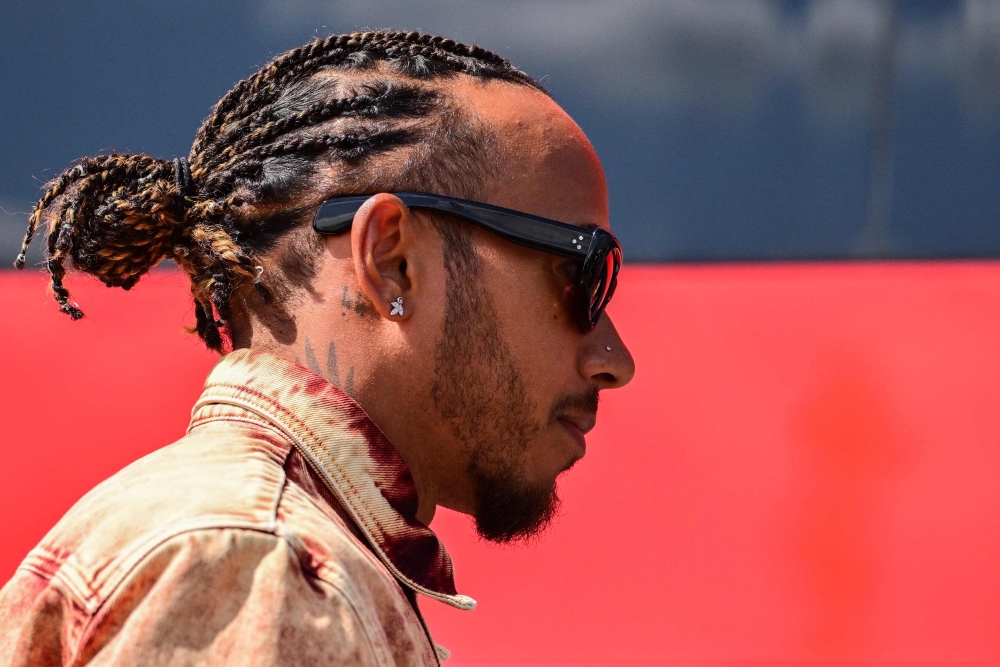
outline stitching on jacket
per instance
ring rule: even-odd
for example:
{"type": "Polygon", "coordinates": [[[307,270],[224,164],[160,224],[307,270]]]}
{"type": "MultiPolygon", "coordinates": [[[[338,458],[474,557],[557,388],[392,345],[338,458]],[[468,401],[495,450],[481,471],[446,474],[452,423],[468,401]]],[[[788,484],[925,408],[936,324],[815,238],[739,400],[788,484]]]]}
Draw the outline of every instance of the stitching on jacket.
{"type": "MultiPolygon", "coordinates": [[[[378,658],[381,664],[392,665],[390,657],[386,655],[384,648],[389,646],[389,641],[382,630],[382,626],[376,614],[361,614],[362,607],[354,602],[362,596],[353,585],[353,581],[346,569],[335,561],[324,559],[319,568],[313,569],[314,575],[302,567],[302,575],[307,578],[311,577],[325,583],[339,593],[343,601],[350,606],[353,613],[365,633],[373,654],[378,658]],[[378,630],[378,641],[371,636],[373,630],[378,630]],[[334,579],[333,574],[339,575],[334,579]]],[[[294,530],[286,530],[287,524],[280,521],[276,535],[282,539],[301,564],[304,557],[312,558],[313,554],[294,530]]],[[[388,579],[398,586],[396,580],[390,575],[388,579]]],[[[376,558],[375,562],[382,566],[376,558]]],[[[367,553],[367,549],[362,550],[367,553]]]]}
{"type": "MultiPolygon", "coordinates": [[[[365,543],[360,540],[347,525],[342,518],[335,513],[333,519],[323,511],[323,509],[311,494],[302,489],[302,485],[297,485],[302,491],[302,498],[308,503],[325,518],[332,520],[341,530],[350,544],[358,549],[367,561],[383,569],[398,586],[395,578],[385,567],[383,562],[371,551],[365,543]]],[[[284,522],[279,520],[278,524],[279,528],[284,522]]]]}
{"type": "Polygon", "coordinates": [[[23,561],[17,568],[17,570],[22,570],[34,574],[47,581],[51,581],[53,577],[53,574],[36,567],[33,565],[23,561]]]}
{"type": "MultiPolygon", "coordinates": [[[[258,528],[242,526],[208,526],[181,531],[162,541],[149,550],[128,570],[127,575],[117,582],[108,595],[94,611],[89,613],[90,617],[80,639],[72,651],[69,663],[73,663],[86,645],[96,629],[97,617],[101,609],[114,598],[129,575],[136,569],[156,550],[172,539],[191,533],[206,532],[217,530],[243,530],[272,536],[276,540],[283,542],[294,553],[294,549],[283,536],[277,534],[276,529],[268,530],[262,530],[258,528]]],[[[329,586],[338,592],[351,611],[358,623],[363,628],[371,653],[384,665],[390,667],[391,664],[379,659],[381,654],[374,645],[366,624],[361,623],[361,618],[354,603],[338,585],[323,579],[329,586]]],[[[303,576],[310,576],[303,571],[303,576]]]]}
{"type": "Polygon", "coordinates": [[[18,567],[18,570],[23,570],[35,573],[51,583],[57,582],[61,585],[59,593],[89,613],[90,608],[94,606],[94,601],[98,596],[87,584],[87,579],[80,570],[71,563],[69,558],[61,560],[42,546],[38,546],[30,553],[18,567]],[[42,561],[55,566],[46,568],[41,566],[42,561]],[[60,575],[65,571],[70,571],[70,576],[60,575]]]}
{"type": "MultiPolygon", "coordinates": [[[[230,516],[210,515],[197,522],[187,525],[176,526],[171,529],[153,534],[130,549],[125,557],[118,559],[119,566],[115,575],[107,579],[105,584],[112,591],[117,590],[121,583],[148,554],[164,543],[180,535],[195,531],[218,529],[228,529],[247,530],[274,534],[275,528],[274,517],[266,527],[246,522],[234,521],[230,516]]],[[[105,604],[112,594],[103,597],[88,584],[89,593],[86,597],[96,599],[97,603],[91,602],[84,605],[88,612],[94,614],[105,604]]],[[[68,561],[51,577],[71,586],[62,573],[67,567],[72,570],[81,581],[85,582],[86,578],[76,565],[68,561]]]]}
{"type": "Polygon", "coordinates": [[[185,435],[190,434],[194,428],[217,422],[236,422],[249,424],[263,428],[285,441],[289,440],[286,434],[279,429],[275,427],[273,423],[261,417],[255,413],[251,416],[223,415],[217,415],[198,418],[190,423],[185,435]]]}
{"type": "MultiPolygon", "coordinates": [[[[338,527],[338,536],[367,563],[375,568],[390,581],[399,595],[406,598],[402,583],[388,569],[380,558],[348,528],[343,518],[335,514],[334,524],[338,527]]],[[[429,640],[430,656],[436,659],[439,665],[441,661],[437,654],[436,647],[425,621],[418,607],[413,607],[407,600],[405,613],[413,613],[422,631],[422,636],[429,640]]],[[[300,485],[295,484],[301,493],[298,497],[301,502],[306,503],[325,519],[330,519],[314,496],[309,493],[300,485]]],[[[342,573],[345,581],[351,581],[343,567],[336,567],[339,563],[325,559],[317,570],[317,578],[333,585],[330,580],[322,576],[322,571],[335,570],[342,573]]],[[[279,516],[278,525],[278,534],[290,538],[294,537],[297,542],[301,542],[296,532],[283,528],[289,524],[279,516]]],[[[308,552],[308,548],[303,544],[303,550],[308,552]]]]}
{"type": "Polygon", "coordinates": [[[32,549],[19,565],[17,569],[26,569],[34,572],[42,576],[47,579],[51,579],[54,574],[61,566],[63,561],[53,553],[43,546],[39,545],[32,549]]]}
{"type": "MultiPolygon", "coordinates": [[[[142,545],[153,543],[149,548],[143,551],[127,568],[123,568],[123,572],[112,579],[114,582],[107,596],[103,599],[92,609],[87,610],[90,617],[86,627],[73,651],[71,663],[75,660],[80,651],[90,637],[94,629],[93,625],[99,613],[115,596],[124,582],[138,566],[156,550],[171,540],[190,533],[232,529],[237,530],[243,530],[274,535],[274,530],[265,530],[249,525],[215,525],[196,526],[170,533],[166,537],[155,541],[151,539],[144,541],[142,545]]],[[[140,549],[136,548],[129,552],[129,558],[122,560],[127,563],[140,549]]]]}
{"type": "MultiPolygon", "coordinates": [[[[386,567],[382,560],[377,557],[366,544],[362,541],[347,527],[342,518],[337,516],[335,524],[340,529],[339,532],[349,547],[354,549],[368,563],[376,568],[391,581],[397,592],[406,597],[399,581],[386,567]]],[[[316,500],[299,485],[295,485],[302,491],[301,496],[302,501],[307,503],[325,518],[329,518],[319,505],[316,500]]],[[[278,519],[278,535],[291,535],[298,539],[297,534],[292,531],[285,532],[283,528],[288,522],[278,519]]],[[[419,612],[416,612],[418,622],[427,629],[419,612]]],[[[333,569],[324,562],[323,569],[333,569]]],[[[409,601],[406,608],[411,609],[409,601]]]]}

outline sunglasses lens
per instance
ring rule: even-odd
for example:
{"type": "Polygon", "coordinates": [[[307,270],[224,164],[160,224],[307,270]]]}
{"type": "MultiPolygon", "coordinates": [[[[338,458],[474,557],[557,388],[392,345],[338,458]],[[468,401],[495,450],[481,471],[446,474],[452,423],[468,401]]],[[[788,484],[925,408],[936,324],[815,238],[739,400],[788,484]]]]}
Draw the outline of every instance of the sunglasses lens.
{"type": "Polygon", "coordinates": [[[614,247],[609,249],[601,264],[600,269],[589,291],[589,320],[591,327],[595,326],[600,317],[614,293],[616,285],[616,277],[621,265],[622,255],[620,249],[614,247]]]}

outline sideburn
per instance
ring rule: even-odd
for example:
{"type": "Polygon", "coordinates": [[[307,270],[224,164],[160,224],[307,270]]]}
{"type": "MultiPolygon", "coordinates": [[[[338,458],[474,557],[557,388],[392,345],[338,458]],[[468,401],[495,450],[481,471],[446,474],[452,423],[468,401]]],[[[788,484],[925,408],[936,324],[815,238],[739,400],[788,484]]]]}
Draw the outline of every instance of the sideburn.
{"type": "Polygon", "coordinates": [[[477,531],[483,539],[503,543],[528,539],[542,530],[555,515],[558,505],[555,486],[534,487],[525,480],[524,454],[541,427],[528,420],[533,412],[525,384],[502,334],[502,328],[485,289],[479,283],[479,267],[468,230],[455,221],[442,220],[442,239],[445,245],[445,263],[448,299],[442,336],[435,353],[435,375],[431,390],[433,400],[439,414],[449,425],[454,436],[465,444],[471,455],[467,471],[475,486],[475,517],[477,531]]]}

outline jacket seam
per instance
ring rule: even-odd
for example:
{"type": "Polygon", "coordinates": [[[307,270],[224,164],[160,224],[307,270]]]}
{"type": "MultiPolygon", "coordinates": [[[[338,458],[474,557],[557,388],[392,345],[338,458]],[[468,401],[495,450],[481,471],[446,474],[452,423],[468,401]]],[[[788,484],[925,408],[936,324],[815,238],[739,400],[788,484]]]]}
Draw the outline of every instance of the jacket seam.
{"type": "Polygon", "coordinates": [[[17,569],[25,569],[34,572],[50,580],[64,562],[43,545],[39,545],[32,549],[19,565],[17,569]]]}
{"type": "MultiPolygon", "coordinates": [[[[208,525],[206,526],[198,526],[170,533],[163,539],[156,541],[147,549],[143,550],[140,556],[126,568],[122,574],[115,577],[109,593],[94,607],[92,611],[88,610],[90,617],[86,627],[73,651],[70,663],[74,661],[87,641],[91,637],[98,614],[114,597],[130,574],[136,570],[142,562],[148,558],[150,554],[161,546],[173,539],[189,533],[231,529],[252,531],[277,536],[273,530],[265,530],[258,527],[234,525],[208,525]]],[[[139,550],[138,547],[130,552],[130,558],[139,550]]],[[[148,540],[142,544],[149,544],[153,540],[148,540]]]]}
{"type": "MultiPolygon", "coordinates": [[[[233,529],[250,530],[258,532],[275,534],[276,525],[273,516],[269,526],[229,520],[217,516],[203,522],[156,534],[141,542],[128,551],[128,555],[119,561],[122,565],[119,572],[109,578],[106,585],[114,592],[146,556],[164,543],[178,536],[195,531],[219,529],[217,530],[233,529]]],[[[109,593],[105,596],[100,595],[98,591],[87,585],[87,595],[83,597],[85,609],[91,614],[96,614],[113,594],[109,593]]],[[[87,582],[84,573],[71,561],[67,559],[52,576],[53,580],[57,579],[69,587],[74,585],[63,575],[64,570],[69,570],[82,582],[87,582]]]]}
{"type": "Polygon", "coordinates": [[[79,570],[66,560],[58,561],[51,552],[39,545],[30,553],[18,567],[18,570],[25,570],[33,573],[52,583],[57,582],[61,584],[61,588],[57,589],[62,596],[75,603],[89,614],[92,604],[91,600],[97,596],[86,584],[86,579],[79,570]],[[37,561],[41,557],[53,562],[58,562],[58,566],[53,570],[47,570],[30,561],[37,561]],[[73,571],[73,578],[59,575],[66,567],[73,571]]]}
{"type": "Polygon", "coordinates": [[[49,581],[53,580],[53,574],[45,571],[32,565],[23,562],[18,566],[17,570],[21,570],[29,572],[49,581]]]}
{"type": "MultiPolygon", "coordinates": [[[[379,573],[386,575],[399,594],[405,598],[404,583],[400,582],[386,567],[382,560],[377,557],[367,545],[363,542],[347,527],[342,518],[338,517],[334,523],[340,530],[349,546],[357,551],[368,564],[378,569],[379,573]]],[[[293,549],[295,548],[287,536],[297,536],[295,530],[290,530],[287,522],[279,517],[278,522],[277,535],[285,538],[293,549]]],[[[437,654],[434,648],[434,642],[418,607],[414,614],[424,631],[424,637],[429,640],[432,656],[436,658],[437,654]]],[[[343,568],[335,568],[326,563],[337,561],[326,560],[316,571],[315,577],[335,587],[340,588],[326,577],[320,576],[320,572],[337,570],[346,573],[343,568]]],[[[312,495],[303,490],[301,499],[326,518],[329,519],[312,495]]],[[[407,608],[412,607],[407,600],[407,608]]],[[[285,486],[293,483],[289,480],[285,486]]],[[[344,590],[345,597],[349,597],[344,590]]]]}
{"type": "MultiPolygon", "coordinates": [[[[369,547],[354,534],[341,517],[334,519],[328,516],[323,510],[319,503],[307,492],[303,488],[302,498],[309,503],[311,507],[320,513],[327,519],[333,522],[345,535],[350,544],[360,550],[360,551],[369,562],[380,567],[385,568],[384,564],[372,551],[369,547]]],[[[288,525],[284,520],[278,520],[279,532],[282,525],[288,525]]],[[[396,581],[395,577],[389,573],[391,578],[396,581]]],[[[293,483],[289,480],[288,484],[293,483]]]]}
{"type": "MultiPolygon", "coordinates": [[[[264,395],[242,386],[220,383],[215,385],[234,390],[239,393],[244,393],[258,399],[275,409],[276,415],[267,415],[262,413],[262,408],[248,401],[243,401],[237,397],[222,396],[210,397],[204,404],[219,403],[228,404],[250,410],[266,419],[279,420],[283,415],[292,420],[314,441],[320,440],[312,430],[292,413],[264,395]]],[[[298,446],[307,459],[325,480],[334,481],[316,458],[311,450],[290,426],[280,423],[276,426],[281,429],[285,436],[298,446]]],[[[339,471],[353,491],[353,495],[358,498],[375,524],[382,533],[388,532],[368,506],[364,502],[359,491],[355,488],[349,477],[343,471],[339,471]]],[[[350,512],[354,507],[349,503],[336,483],[331,483],[331,489],[343,502],[350,512]]],[[[362,521],[357,522],[366,534],[369,532],[362,521]]],[[[376,549],[381,550],[372,536],[368,535],[376,549]]],[[[404,575],[403,580],[409,580],[404,575]]],[[[391,563],[386,555],[385,559],[391,563]]]]}
{"type": "MultiPolygon", "coordinates": [[[[91,638],[95,630],[99,612],[110,602],[121,589],[128,576],[133,572],[157,549],[169,541],[182,535],[201,532],[210,532],[216,530],[242,530],[269,535],[282,542],[294,554],[294,547],[287,538],[277,532],[277,525],[271,531],[249,526],[227,525],[225,526],[216,526],[196,527],[174,533],[169,537],[159,542],[146,551],[113,586],[111,591],[92,612],[88,611],[89,617],[85,628],[73,649],[69,663],[73,663],[91,638]]],[[[325,583],[337,592],[350,609],[359,626],[363,629],[369,649],[381,665],[391,665],[382,659],[382,652],[378,651],[367,626],[363,621],[354,601],[340,586],[316,574],[315,578],[325,583]]],[[[298,564],[304,578],[312,576],[298,564]]]]}
{"type": "Polygon", "coordinates": [[[280,437],[281,440],[289,441],[287,434],[275,427],[273,423],[264,419],[258,417],[257,419],[247,416],[225,415],[216,415],[192,420],[186,432],[187,435],[196,427],[216,422],[236,422],[249,424],[261,427],[280,437]]]}
{"type": "Polygon", "coordinates": [[[281,480],[271,511],[271,524],[274,528],[275,535],[277,534],[278,518],[279,509],[286,487],[290,483],[285,469],[288,459],[295,445],[281,429],[275,427],[272,422],[261,419],[256,419],[246,416],[233,416],[219,415],[195,420],[188,427],[187,434],[196,427],[215,422],[237,422],[250,424],[261,427],[289,445],[289,450],[281,460],[280,470],[281,480]]]}
{"type": "MultiPolygon", "coordinates": [[[[372,626],[379,628],[383,627],[376,616],[370,623],[362,616],[355,601],[360,595],[352,586],[350,592],[333,578],[332,573],[341,574],[340,579],[351,586],[353,579],[342,565],[333,559],[325,559],[316,567],[308,571],[301,566],[303,551],[311,560],[312,554],[296,533],[283,519],[278,525],[275,535],[283,540],[291,551],[298,557],[299,566],[304,577],[311,577],[328,585],[339,593],[341,598],[350,606],[353,614],[363,629],[373,654],[378,657],[384,654],[384,650],[377,650],[376,647],[388,646],[389,642],[383,631],[379,633],[381,641],[377,641],[371,637],[372,626]],[[325,577],[324,572],[329,573],[325,577]]],[[[378,568],[383,565],[362,546],[361,550],[365,557],[373,559],[378,568]]],[[[391,661],[387,659],[378,658],[380,664],[392,665],[391,661]]],[[[387,577],[398,587],[398,582],[392,577],[387,577]]]]}

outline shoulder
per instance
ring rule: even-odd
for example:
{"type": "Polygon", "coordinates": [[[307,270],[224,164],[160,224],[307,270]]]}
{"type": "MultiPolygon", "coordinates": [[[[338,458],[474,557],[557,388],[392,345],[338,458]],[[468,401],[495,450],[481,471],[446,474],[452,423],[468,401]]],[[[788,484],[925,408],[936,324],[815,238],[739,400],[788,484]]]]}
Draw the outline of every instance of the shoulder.
{"type": "Polygon", "coordinates": [[[285,480],[282,466],[291,445],[271,430],[260,425],[228,421],[202,425],[174,443],[136,461],[86,494],[60,521],[20,566],[45,578],[59,578],[86,611],[94,612],[138,562],[160,545],[181,534],[204,529],[230,528],[273,533],[276,525],[276,508],[285,480]]]}
{"type": "Polygon", "coordinates": [[[301,554],[288,540],[271,532],[232,527],[189,530],[172,536],[144,553],[93,614],[72,613],[74,605],[68,601],[62,575],[46,587],[23,570],[0,596],[20,603],[29,613],[19,615],[17,624],[0,635],[0,647],[11,657],[39,649],[62,656],[62,662],[87,663],[104,658],[115,664],[217,664],[249,658],[259,664],[385,664],[384,643],[353,601],[339,589],[309,575],[301,568],[301,554]],[[40,646],[35,640],[52,635],[63,640],[40,646]],[[64,610],[56,615],[46,610],[54,606],[64,610]]]}
{"type": "Polygon", "coordinates": [[[148,553],[132,570],[93,620],[82,642],[81,663],[102,652],[112,652],[124,664],[143,664],[152,644],[160,654],[180,654],[195,664],[221,664],[251,658],[255,664],[389,664],[386,643],[378,621],[365,613],[364,604],[342,588],[314,576],[302,567],[304,553],[295,542],[275,533],[238,528],[221,528],[190,531],[173,537],[148,553]]]}

